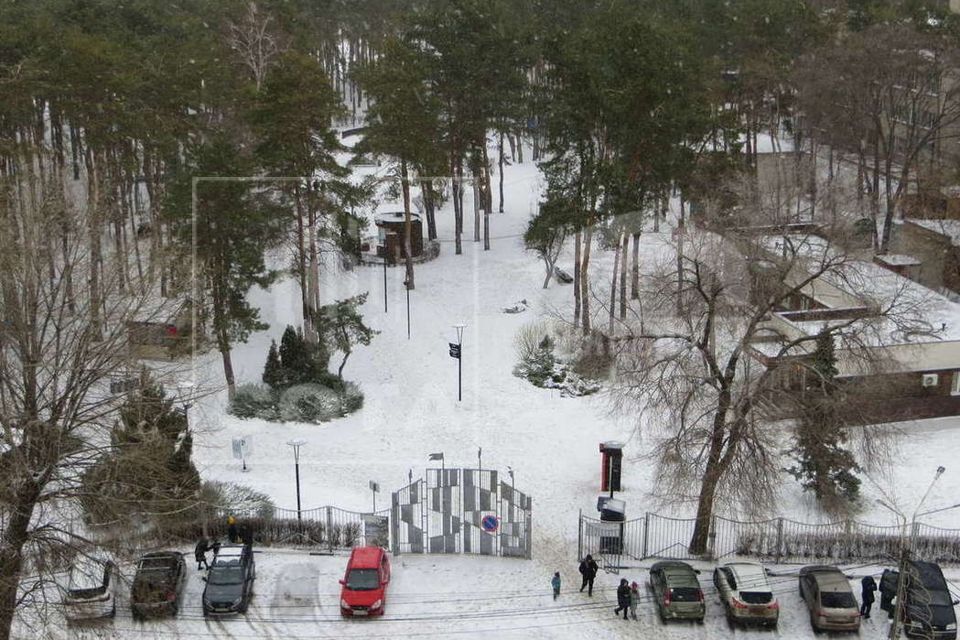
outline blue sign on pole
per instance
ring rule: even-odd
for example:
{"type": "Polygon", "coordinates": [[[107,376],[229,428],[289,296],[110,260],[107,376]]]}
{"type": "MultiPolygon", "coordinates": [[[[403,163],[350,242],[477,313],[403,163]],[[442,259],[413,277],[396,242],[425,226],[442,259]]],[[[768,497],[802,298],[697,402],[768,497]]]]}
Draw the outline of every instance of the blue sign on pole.
{"type": "Polygon", "coordinates": [[[486,532],[491,533],[495,533],[499,527],[499,518],[494,515],[485,515],[481,520],[481,528],[486,532]]]}

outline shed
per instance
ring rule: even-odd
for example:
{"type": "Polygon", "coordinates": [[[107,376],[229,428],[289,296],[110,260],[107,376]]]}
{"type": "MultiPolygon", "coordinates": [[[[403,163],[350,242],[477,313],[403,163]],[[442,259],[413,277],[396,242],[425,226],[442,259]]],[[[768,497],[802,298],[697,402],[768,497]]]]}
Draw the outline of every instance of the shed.
{"type": "MultiPolygon", "coordinates": [[[[181,301],[165,300],[158,304],[142,309],[126,322],[128,343],[131,357],[146,359],[171,359],[189,353],[192,343],[191,335],[192,321],[192,305],[190,301],[181,301]]],[[[198,326],[198,333],[202,332],[198,326]]]]}
{"type": "MultiPolygon", "coordinates": [[[[398,211],[377,214],[374,219],[378,232],[377,256],[397,261],[407,256],[404,249],[405,217],[404,211],[398,211]]],[[[411,247],[412,257],[416,258],[423,253],[423,235],[421,218],[419,214],[411,213],[411,247]]]]}

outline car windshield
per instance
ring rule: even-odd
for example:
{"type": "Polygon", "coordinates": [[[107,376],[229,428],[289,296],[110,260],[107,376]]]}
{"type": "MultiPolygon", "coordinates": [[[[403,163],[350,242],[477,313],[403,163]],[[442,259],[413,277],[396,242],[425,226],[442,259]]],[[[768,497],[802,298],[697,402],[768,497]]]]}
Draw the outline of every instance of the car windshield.
{"type": "Polygon", "coordinates": [[[852,594],[848,592],[821,592],[821,603],[824,608],[843,609],[857,608],[857,604],[852,594]]]}
{"type": "Polygon", "coordinates": [[[242,570],[240,566],[214,566],[210,571],[207,580],[209,584],[218,585],[230,585],[242,583],[243,579],[242,570]]]}
{"type": "Polygon", "coordinates": [[[671,600],[679,602],[693,602],[699,600],[699,590],[691,587],[679,587],[670,589],[671,596],[671,600]]]}
{"type": "Polygon", "coordinates": [[[350,590],[360,591],[365,590],[373,590],[379,587],[378,571],[374,569],[355,569],[350,571],[347,578],[346,585],[350,590]]]}
{"type": "Polygon", "coordinates": [[[773,599],[773,595],[769,592],[740,592],[740,597],[743,602],[749,604],[769,604],[773,599]]]}

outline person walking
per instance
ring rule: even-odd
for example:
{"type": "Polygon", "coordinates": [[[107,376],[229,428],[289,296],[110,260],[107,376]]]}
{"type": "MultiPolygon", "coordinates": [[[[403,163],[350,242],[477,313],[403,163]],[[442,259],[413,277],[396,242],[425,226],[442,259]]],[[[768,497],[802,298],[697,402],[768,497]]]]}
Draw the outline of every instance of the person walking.
{"type": "Polygon", "coordinates": [[[195,550],[195,559],[198,565],[198,571],[209,568],[205,555],[209,548],[208,540],[204,537],[201,538],[196,545],[195,550]]]}
{"type": "Polygon", "coordinates": [[[238,540],[238,529],[237,525],[236,520],[233,515],[229,515],[227,519],[227,531],[228,539],[230,543],[236,543],[238,540]]]}
{"type": "Polygon", "coordinates": [[[633,581],[630,586],[630,608],[631,618],[636,621],[637,619],[636,610],[640,600],[639,586],[637,582],[633,581]]]}
{"type": "Polygon", "coordinates": [[[895,612],[893,601],[896,596],[898,584],[899,576],[898,572],[890,569],[885,569],[882,574],[879,589],[881,595],[880,606],[881,610],[888,612],[889,618],[893,620],[895,612]]]}
{"type": "Polygon", "coordinates": [[[552,579],[551,583],[553,590],[553,599],[556,600],[560,594],[561,586],[561,579],[560,572],[556,571],[552,579]]]}
{"type": "Polygon", "coordinates": [[[622,578],[617,589],[617,598],[618,606],[615,610],[615,616],[622,610],[624,615],[624,620],[628,620],[628,611],[631,601],[631,589],[626,579],[622,578]]]}
{"type": "Polygon", "coordinates": [[[868,575],[863,578],[861,582],[862,588],[862,593],[860,613],[864,619],[869,619],[872,606],[875,600],[875,593],[877,590],[877,586],[876,582],[872,576],[868,575]]]}
{"type": "Polygon", "coordinates": [[[584,588],[588,588],[588,595],[592,597],[592,591],[594,583],[594,580],[599,569],[598,565],[589,553],[580,564],[579,567],[579,571],[582,576],[582,584],[579,592],[583,592],[584,588]]]}

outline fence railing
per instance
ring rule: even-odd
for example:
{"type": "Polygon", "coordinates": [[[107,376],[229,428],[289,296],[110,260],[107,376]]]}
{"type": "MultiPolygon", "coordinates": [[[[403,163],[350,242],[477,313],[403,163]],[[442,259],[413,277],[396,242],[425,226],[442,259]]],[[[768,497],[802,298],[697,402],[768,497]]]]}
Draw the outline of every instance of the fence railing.
{"type": "MultiPolygon", "coordinates": [[[[806,523],[783,518],[754,521],[741,521],[715,516],[711,520],[707,557],[715,559],[737,556],[750,556],[776,563],[810,562],[889,561],[898,557],[904,538],[910,538],[914,556],[920,559],[943,563],[960,563],[960,529],[942,529],[918,522],[911,532],[900,526],[881,526],[850,520],[821,524],[806,523]]],[[[607,522],[580,514],[578,556],[582,559],[585,555],[604,556],[606,567],[616,567],[623,558],[638,560],[653,558],[696,559],[704,556],[691,554],[688,547],[696,522],[695,518],[672,518],[649,512],[642,518],[621,522],[607,522]]]]}

